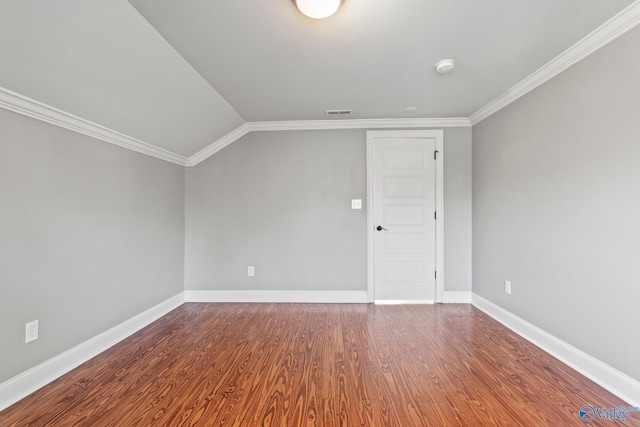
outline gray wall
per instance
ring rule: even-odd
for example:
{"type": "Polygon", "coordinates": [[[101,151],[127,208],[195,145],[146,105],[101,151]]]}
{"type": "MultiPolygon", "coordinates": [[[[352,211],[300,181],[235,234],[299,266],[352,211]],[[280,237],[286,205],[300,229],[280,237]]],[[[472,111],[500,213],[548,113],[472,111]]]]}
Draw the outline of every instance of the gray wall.
{"type": "Polygon", "coordinates": [[[640,29],[635,29],[473,128],[473,288],[476,293],[634,378],[640,381],[640,342],[637,338],[640,301],[640,67],[640,29]],[[503,293],[504,279],[512,280],[513,295],[503,293]]]}
{"type": "Polygon", "coordinates": [[[184,168],[0,109],[0,341],[1,345],[0,382],[32,367],[183,291],[184,253],[184,168]],[[40,339],[28,344],[24,343],[25,323],[36,319],[40,321],[40,339]]]}
{"type": "Polygon", "coordinates": [[[455,291],[462,292],[470,292],[472,288],[472,128],[452,128],[445,129],[444,144],[445,157],[444,162],[444,181],[445,245],[445,281],[444,288],[445,292],[455,291]]]}
{"type": "MultiPolygon", "coordinates": [[[[185,288],[192,290],[366,290],[366,210],[350,210],[350,199],[361,198],[366,205],[366,138],[364,130],[331,130],[327,131],[292,131],[251,133],[195,167],[187,170],[186,187],[186,265],[185,288]],[[247,265],[256,266],[256,277],[247,277],[247,265]]],[[[445,239],[446,255],[445,290],[471,291],[471,128],[445,129],[445,239]]]]}

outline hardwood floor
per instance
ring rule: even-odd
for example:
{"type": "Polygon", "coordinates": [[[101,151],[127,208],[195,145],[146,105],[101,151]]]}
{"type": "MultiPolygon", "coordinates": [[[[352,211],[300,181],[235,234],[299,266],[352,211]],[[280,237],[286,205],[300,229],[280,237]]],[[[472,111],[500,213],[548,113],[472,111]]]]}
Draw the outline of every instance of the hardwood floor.
{"type": "MultiPolygon", "coordinates": [[[[628,405],[469,305],[393,306],[312,304],[217,304],[187,303],[105,352],[0,413],[0,426],[361,426],[585,426],[577,413],[583,405],[606,408],[628,405]]],[[[588,425],[619,426],[621,421],[595,419],[588,425]]],[[[640,426],[640,413],[631,413],[624,426],[640,426]]]]}

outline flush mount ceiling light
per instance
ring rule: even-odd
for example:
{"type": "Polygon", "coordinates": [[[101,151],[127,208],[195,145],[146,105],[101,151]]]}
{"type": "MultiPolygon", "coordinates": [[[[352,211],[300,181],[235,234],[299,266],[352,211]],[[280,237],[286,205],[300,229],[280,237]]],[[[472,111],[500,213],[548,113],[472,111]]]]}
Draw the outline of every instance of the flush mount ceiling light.
{"type": "Polygon", "coordinates": [[[435,68],[437,73],[442,74],[448,73],[454,70],[456,63],[457,62],[453,59],[444,59],[439,61],[435,64],[435,68]]]}
{"type": "Polygon", "coordinates": [[[305,15],[311,18],[318,19],[322,19],[333,15],[338,9],[344,0],[292,0],[299,10],[305,15]]]}

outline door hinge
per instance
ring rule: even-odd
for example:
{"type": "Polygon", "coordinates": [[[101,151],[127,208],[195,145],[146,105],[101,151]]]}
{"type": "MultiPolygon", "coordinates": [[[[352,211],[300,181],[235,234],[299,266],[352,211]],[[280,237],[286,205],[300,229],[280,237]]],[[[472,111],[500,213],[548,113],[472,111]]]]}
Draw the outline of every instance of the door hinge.
{"type": "Polygon", "coordinates": [[[437,271],[434,271],[434,278],[437,279],[437,271]]]}
{"type": "Polygon", "coordinates": [[[434,219],[437,220],[437,211],[435,211],[434,214],[434,219]]]}
{"type": "Polygon", "coordinates": [[[440,152],[436,150],[435,152],[434,150],[434,160],[438,159],[437,158],[437,154],[440,152]]]}

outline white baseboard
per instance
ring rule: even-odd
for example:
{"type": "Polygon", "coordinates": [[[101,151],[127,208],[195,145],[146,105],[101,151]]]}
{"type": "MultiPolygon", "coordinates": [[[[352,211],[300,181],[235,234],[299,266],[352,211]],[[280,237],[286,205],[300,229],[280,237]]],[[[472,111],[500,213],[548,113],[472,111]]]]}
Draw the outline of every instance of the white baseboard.
{"type": "Polygon", "coordinates": [[[184,303],[184,295],[182,292],[159,304],[80,344],[26,371],[0,384],[0,410],[4,409],[85,362],[166,314],[184,303]]]}
{"type": "Polygon", "coordinates": [[[185,290],[185,298],[187,302],[236,302],[240,303],[244,302],[257,303],[261,302],[298,303],[367,303],[367,291],[331,291],[267,290],[210,290],[206,291],[190,290],[185,290]]]}
{"type": "Polygon", "coordinates": [[[443,303],[461,303],[472,304],[472,291],[445,291],[443,294],[443,303]]]}
{"type": "Polygon", "coordinates": [[[613,368],[530,323],[480,296],[473,292],[472,299],[473,305],[521,336],[617,396],[632,406],[640,408],[640,382],[613,368]]]}
{"type": "Polygon", "coordinates": [[[434,300],[374,300],[374,304],[379,305],[415,305],[422,304],[420,305],[431,304],[435,304],[434,300]]]}

